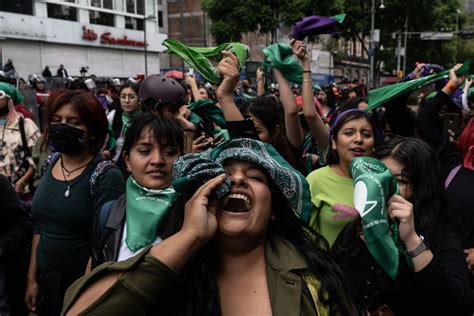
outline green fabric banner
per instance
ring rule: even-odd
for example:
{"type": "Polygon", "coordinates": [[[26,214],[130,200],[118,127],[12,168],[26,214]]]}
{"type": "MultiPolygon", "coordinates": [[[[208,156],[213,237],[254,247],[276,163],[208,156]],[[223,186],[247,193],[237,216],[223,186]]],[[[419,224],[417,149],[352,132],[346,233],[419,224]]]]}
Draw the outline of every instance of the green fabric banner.
{"type": "Polygon", "coordinates": [[[246,45],[239,43],[228,43],[222,44],[216,47],[207,48],[203,47],[190,47],[175,39],[165,39],[162,44],[168,49],[164,52],[171,54],[176,54],[185,60],[191,67],[197,71],[208,81],[215,84],[219,84],[222,79],[218,73],[216,67],[211,62],[211,61],[219,62],[222,58],[221,52],[224,50],[234,53],[239,61],[239,72],[245,67],[245,63],[250,55],[250,48],[246,45]]]}
{"type": "MultiPolygon", "coordinates": [[[[449,70],[446,70],[439,73],[430,75],[425,77],[399,83],[374,89],[368,92],[368,101],[369,105],[368,110],[374,109],[398,96],[406,93],[410,93],[423,87],[433,83],[439,80],[449,78],[449,70]]],[[[474,73],[474,64],[469,61],[465,61],[461,68],[456,71],[456,75],[461,75],[467,73],[474,73]]]]}
{"type": "Polygon", "coordinates": [[[390,231],[390,222],[387,211],[387,200],[394,194],[398,193],[399,189],[397,181],[393,176],[388,168],[381,162],[376,159],[368,157],[358,157],[353,159],[350,165],[350,170],[354,183],[354,205],[361,217],[364,239],[369,251],[382,268],[394,279],[398,275],[400,242],[398,238],[398,234],[390,231]]]}

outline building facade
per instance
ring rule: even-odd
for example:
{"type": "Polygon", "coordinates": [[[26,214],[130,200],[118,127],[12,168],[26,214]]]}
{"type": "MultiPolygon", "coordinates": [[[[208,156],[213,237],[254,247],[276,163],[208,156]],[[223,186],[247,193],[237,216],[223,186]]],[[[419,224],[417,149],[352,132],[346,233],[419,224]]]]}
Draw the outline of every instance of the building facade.
{"type": "Polygon", "coordinates": [[[54,76],[60,64],[64,65],[70,76],[79,76],[81,68],[87,69],[86,74],[107,77],[130,77],[145,72],[145,52],[146,56],[148,73],[159,72],[161,55],[165,48],[161,44],[167,36],[166,1],[160,0],[8,0],[0,2],[0,60],[3,64],[11,58],[19,76],[25,78],[32,73],[41,74],[45,66],[49,66],[54,76]],[[145,35],[147,44],[145,49],[145,35]]]}

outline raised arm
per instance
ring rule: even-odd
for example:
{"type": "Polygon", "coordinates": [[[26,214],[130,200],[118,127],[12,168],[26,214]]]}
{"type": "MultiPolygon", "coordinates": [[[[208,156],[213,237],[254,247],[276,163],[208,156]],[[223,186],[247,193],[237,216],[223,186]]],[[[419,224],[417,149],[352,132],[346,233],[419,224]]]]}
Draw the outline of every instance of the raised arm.
{"type": "Polygon", "coordinates": [[[273,71],[274,75],[279,86],[280,96],[280,100],[283,106],[284,111],[285,121],[286,135],[290,143],[293,147],[297,149],[301,148],[304,140],[304,135],[299,118],[298,111],[295,98],[291,89],[289,83],[286,79],[278,69],[274,68],[273,71]]]}
{"type": "Polygon", "coordinates": [[[257,96],[261,96],[265,95],[265,85],[264,74],[261,68],[262,67],[259,67],[256,72],[257,90],[257,96]]]}
{"type": "Polygon", "coordinates": [[[303,112],[314,139],[318,144],[321,149],[325,152],[329,142],[329,132],[317,111],[314,102],[314,98],[310,66],[310,61],[305,47],[303,41],[298,41],[293,39],[290,43],[293,48],[293,52],[300,60],[303,66],[303,79],[302,88],[303,108],[303,112]]]}
{"type": "Polygon", "coordinates": [[[90,274],[77,281],[66,293],[64,312],[68,315],[88,314],[99,315],[124,315],[133,314],[138,315],[144,312],[151,306],[159,301],[161,295],[165,295],[171,287],[175,284],[177,275],[175,271],[180,271],[190,257],[213,237],[217,228],[217,221],[215,215],[215,207],[210,204],[210,197],[213,190],[224,181],[225,177],[222,173],[201,186],[186,204],[184,222],[180,231],[150,249],[145,259],[129,259],[128,263],[132,266],[124,269],[124,263],[117,263],[113,264],[107,263],[99,267],[90,274]],[[98,274],[93,272],[103,272],[98,274]],[[108,264],[109,268],[105,269],[108,264]]]}
{"type": "Polygon", "coordinates": [[[236,105],[233,99],[234,90],[239,81],[238,58],[233,54],[226,51],[222,51],[223,59],[218,63],[217,70],[223,78],[223,80],[217,88],[216,95],[218,101],[221,107],[226,121],[241,121],[245,119],[236,105]]]}
{"type": "Polygon", "coordinates": [[[201,99],[201,97],[199,93],[199,90],[194,75],[186,75],[185,78],[186,82],[189,86],[191,89],[193,96],[194,101],[197,101],[201,99]]]}

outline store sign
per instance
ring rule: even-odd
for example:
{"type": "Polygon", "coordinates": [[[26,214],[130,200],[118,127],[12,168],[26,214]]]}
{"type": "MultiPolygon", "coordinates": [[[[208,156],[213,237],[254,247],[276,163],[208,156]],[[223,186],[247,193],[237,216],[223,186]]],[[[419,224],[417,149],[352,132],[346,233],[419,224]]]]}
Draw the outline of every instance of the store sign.
{"type": "MultiPolygon", "coordinates": [[[[118,38],[114,37],[111,32],[103,32],[100,37],[100,43],[104,44],[119,45],[131,46],[144,47],[145,43],[142,41],[138,41],[129,39],[125,36],[118,38]]],[[[82,39],[90,41],[96,41],[99,37],[99,35],[93,30],[83,26],[83,32],[82,39]]]]}

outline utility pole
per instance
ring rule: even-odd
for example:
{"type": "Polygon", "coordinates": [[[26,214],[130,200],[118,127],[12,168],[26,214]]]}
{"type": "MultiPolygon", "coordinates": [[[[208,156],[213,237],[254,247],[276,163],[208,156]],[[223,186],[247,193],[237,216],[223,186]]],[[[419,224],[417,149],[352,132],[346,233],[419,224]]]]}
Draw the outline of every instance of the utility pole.
{"type": "Polygon", "coordinates": [[[374,38],[375,18],[375,0],[372,0],[371,13],[371,21],[370,42],[369,40],[370,67],[369,86],[370,88],[374,88],[374,38]]]}
{"type": "Polygon", "coordinates": [[[408,31],[408,13],[407,11],[405,22],[405,31],[404,46],[404,50],[403,67],[403,74],[405,77],[406,71],[407,51],[407,47],[408,31]]]}
{"type": "Polygon", "coordinates": [[[398,32],[398,37],[397,54],[397,78],[398,78],[400,73],[401,67],[401,31],[398,32]]]}

